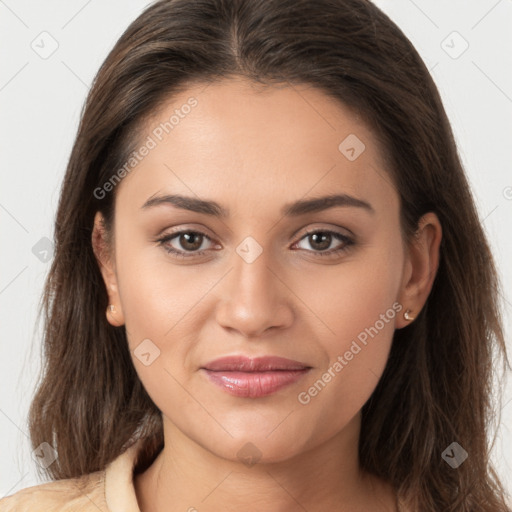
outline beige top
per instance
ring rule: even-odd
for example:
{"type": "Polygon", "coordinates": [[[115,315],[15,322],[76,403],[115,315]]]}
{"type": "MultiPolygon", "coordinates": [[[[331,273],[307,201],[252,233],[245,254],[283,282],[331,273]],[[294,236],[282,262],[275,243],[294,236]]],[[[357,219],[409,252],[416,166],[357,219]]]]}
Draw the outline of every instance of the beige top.
{"type": "Polygon", "coordinates": [[[140,512],[133,483],[133,468],[136,461],[136,456],[142,441],[138,441],[109,464],[105,470],[92,473],[76,478],[59,480],[45,483],[20,490],[14,494],[0,500],[0,512],[7,512],[140,512]]]}

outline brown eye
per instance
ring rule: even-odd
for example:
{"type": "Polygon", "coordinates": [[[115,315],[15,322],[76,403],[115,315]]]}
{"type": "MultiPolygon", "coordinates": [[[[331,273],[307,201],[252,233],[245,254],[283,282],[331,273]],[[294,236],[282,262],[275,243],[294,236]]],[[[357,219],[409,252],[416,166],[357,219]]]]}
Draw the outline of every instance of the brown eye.
{"type": "Polygon", "coordinates": [[[178,257],[189,257],[201,255],[205,254],[204,240],[212,240],[206,234],[198,231],[188,230],[183,230],[178,232],[164,236],[158,240],[159,244],[163,246],[166,251],[178,257]]]}
{"type": "Polygon", "coordinates": [[[178,242],[184,249],[192,251],[199,249],[202,244],[203,239],[203,235],[199,233],[195,232],[185,232],[178,235],[178,242]]]}
{"type": "Polygon", "coordinates": [[[330,247],[333,238],[332,235],[326,232],[316,232],[308,235],[311,246],[315,249],[323,251],[328,249],[330,247]]]}
{"type": "Polygon", "coordinates": [[[329,230],[316,230],[305,233],[307,234],[299,240],[299,243],[306,240],[312,249],[312,250],[306,248],[305,250],[316,253],[316,255],[323,256],[328,256],[340,253],[348,249],[348,247],[354,244],[353,240],[347,236],[337,232],[329,230]],[[331,248],[332,244],[337,241],[339,242],[337,247],[331,248]]]}

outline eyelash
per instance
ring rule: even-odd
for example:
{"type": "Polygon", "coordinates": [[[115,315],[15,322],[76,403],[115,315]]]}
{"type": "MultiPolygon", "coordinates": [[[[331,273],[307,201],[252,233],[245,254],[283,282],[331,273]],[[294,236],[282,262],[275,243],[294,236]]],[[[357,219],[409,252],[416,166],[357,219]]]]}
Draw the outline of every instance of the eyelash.
{"type": "MultiPolygon", "coordinates": [[[[331,257],[347,251],[355,242],[349,237],[338,232],[326,229],[317,229],[315,230],[307,231],[299,240],[298,242],[314,234],[321,233],[331,235],[335,238],[344,243],[340,248],[327,251],[306,251],[309,252],[313,252],[315,256],[326,257],[331,257]]],[[[183,230],[167,235],[156,240],[167,252],[178,258],[185,258],[201,256],[205,254],[206,250],[191,252],[183,252],[166,245],[166,243],[183,234],[191,234],[200,235],[211,241],[211,238],[203,232],[194,230],[183,230]]]]}

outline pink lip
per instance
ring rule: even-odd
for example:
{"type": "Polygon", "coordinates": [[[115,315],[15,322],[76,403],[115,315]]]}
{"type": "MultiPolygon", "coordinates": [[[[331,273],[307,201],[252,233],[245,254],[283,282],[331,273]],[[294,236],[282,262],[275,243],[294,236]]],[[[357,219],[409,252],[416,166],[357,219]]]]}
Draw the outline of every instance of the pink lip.
{"type": "Polygon", "coordinates": [[[236,396],[253,398],[267,396],[297,381],[312,368],[297,361],[278,357],[262,357],[253,359],[243,356],[228,356],[208,363],[202,368],[212,383],[217,385],[230,394],[236,396]]]}

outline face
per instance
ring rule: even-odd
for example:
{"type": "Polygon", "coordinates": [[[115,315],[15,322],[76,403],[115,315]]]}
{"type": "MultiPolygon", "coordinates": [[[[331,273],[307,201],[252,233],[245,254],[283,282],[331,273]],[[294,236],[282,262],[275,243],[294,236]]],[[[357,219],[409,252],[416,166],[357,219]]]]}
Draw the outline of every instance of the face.
{"type": "Polygon", "coordinates": [[[194,87],[170,100],[145,126],[140,142],[150,148],[116,188],[112,273],[103,272],[116,315],[110,322],[125,325],[134,366],[149,395],[162,412],[165,424],[214,454],[235,461],[242,448],[256,451],[262,461],[286,460],[339,435],[359,418],[360,410],[376,386],[386,364],[394,329],[403,326],[405,284],[412,273],[400,227],[398,194],[383,166],[380,149],[372,133],[350,110],[311,86],[260,89],[241,79],[194,87]],[[286,358],[296,363],[268,360],[269,367],[243,367],[209,364],[226,356],[286,358]],[[308,203],[311,199],[339,195],[334,202],[308,203]],[[192,202],[171,200],[170,195],[188,197],[192,202]]]}

